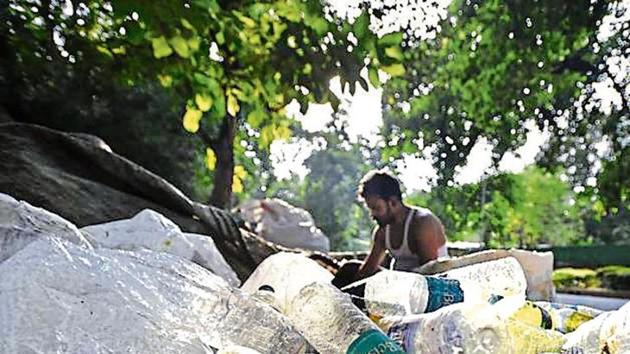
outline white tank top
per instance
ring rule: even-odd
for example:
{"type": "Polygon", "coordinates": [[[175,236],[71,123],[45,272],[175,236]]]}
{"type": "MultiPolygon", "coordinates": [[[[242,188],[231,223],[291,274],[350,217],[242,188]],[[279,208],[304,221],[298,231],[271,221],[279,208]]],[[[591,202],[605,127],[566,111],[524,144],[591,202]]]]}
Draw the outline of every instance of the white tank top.
{"type": "MultiPolygon", "coordinates": [[[[408,244],[408,233],[410,225],[414,215],[417,213],[424,216],[432,213],[430,210],[423,208],[412,208],[405,219],[403,238],[400,248],[394,249],[391,244],[390,237],[390,225],[386,225],[385,230],[385,245],[388,251],[390,252],[394,259],[393,270],[410,271],[420,266],[418,256],[411,251],[408,244]]],[[[442,244],[437,251],[438,258],[448,257],[448,253],[446,244],[442,244]]]]}

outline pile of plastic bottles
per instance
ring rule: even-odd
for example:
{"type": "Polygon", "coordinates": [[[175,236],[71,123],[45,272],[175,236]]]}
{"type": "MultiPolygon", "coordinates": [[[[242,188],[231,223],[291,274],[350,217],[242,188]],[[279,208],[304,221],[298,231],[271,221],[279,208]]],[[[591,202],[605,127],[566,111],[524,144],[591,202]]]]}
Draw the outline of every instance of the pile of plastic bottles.
{"type": "Polygon", "coordinates": [[[425,276],[415,273],[383,270],[373,276],[339,290],[330,284],[331,277],[315,262],[299,254],[280,253],[267,258],[241,288],[269,304],[284,315],[315,351],[322,353],[576,353],[599,353],[604,346],[610,353],[626,353],[630,342],[630,304],[610,313],[582,306],[564,305],[541,301],[533,302],[525,298],[526,280],[519,263],[511,257],[475,264],[434,276],[425,276]]]}
{"type": "Polygon", "coordinates": [[[293,353],[350,354],[431,353],[564,353],[630,353],[630,303],[615,311],[605,312],[585,307],[528,300],[525,295],[528,281],[518,260],[508,257],[469,265],[431,276],[386,270],[340,289],[332,285],[333,274],[302,254],[278,253],[265,259],[239,289],[228,266],[215,257],[214,244],[198,236],[184,233],[155,212],[143,212],[133,219],[80,229],[58,216],[0,193],[0,353],[100,353],[123,352],[143,353],[264,354],[293,353]],[[203,255],[196,255],[192,250],[204,250],[203,255]]]}

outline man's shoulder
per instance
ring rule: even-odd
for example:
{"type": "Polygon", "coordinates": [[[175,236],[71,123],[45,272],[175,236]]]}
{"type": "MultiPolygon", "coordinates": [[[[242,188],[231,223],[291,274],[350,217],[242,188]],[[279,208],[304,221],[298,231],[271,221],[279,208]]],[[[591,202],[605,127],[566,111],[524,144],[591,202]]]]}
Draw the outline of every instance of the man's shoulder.
{"type": "Polygon", "coordinates": [[[384,241],[385,239],[385,227],[380,226],[376,226],[376,227],[374,230],[374,240],[377,241],[384,241]]]}

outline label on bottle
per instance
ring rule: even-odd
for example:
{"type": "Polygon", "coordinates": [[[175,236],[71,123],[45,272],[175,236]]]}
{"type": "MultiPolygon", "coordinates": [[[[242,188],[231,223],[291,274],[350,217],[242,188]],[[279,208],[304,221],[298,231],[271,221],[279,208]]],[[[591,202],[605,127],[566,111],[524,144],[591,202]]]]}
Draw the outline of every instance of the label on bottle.
{"type": "Polygon", "coordinates": [[[463,290],[461,289],[459,280],[453,279],[449,279],[438,277],[431,277],[426,277],[428,292],[428,300],[425,312],[426,313],[435,311],[443,307],[456,303],[463,302],[464,298],[463,290]]]}
{"type": "Polygon", "coordinates": [[[372,329],[362,333],[357,339],[352,342],[347,351],[346,354],[405,354],[405,353],[398,344],[388,337],[382,332],[376,329],[372,329]]]}
{"type": "Polygon", "coordinates": [[[418,322],[413,322],[409,323],[401,323],[395,324],[391,326],[387,333],[390,338],[403,348],[404,351],[406,352],[410,351],[413,347],[413,338],[418,326],[418,322]]]}

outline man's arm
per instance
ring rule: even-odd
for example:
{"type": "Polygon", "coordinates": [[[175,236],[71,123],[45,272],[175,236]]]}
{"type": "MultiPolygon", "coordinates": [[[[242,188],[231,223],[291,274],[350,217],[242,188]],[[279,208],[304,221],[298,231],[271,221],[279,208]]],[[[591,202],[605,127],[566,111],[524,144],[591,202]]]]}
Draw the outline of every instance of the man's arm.
{"type": "Polygon", "coordinates": [[[386,253],[384,229],[380,227],[377,227],[374,232],[372,248],[371,248],[370,252],[364,262],[359,269],[356,275],[355,280],[359,280],[370,276],[377,272],[379,268],[385,257],[386,253]]]}
{"type": "Polygon", "coordinates": [[[417,226],[414,231],[416,245],[416,249],[419,259],[419,265],[422,265],[430,261],[438,258],[438,250],[445,242],[444,228],[440,220],[434,214],[428,214],[420,217],[417,221],[417,226]]]}

